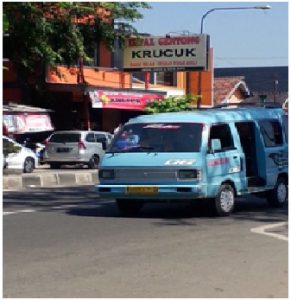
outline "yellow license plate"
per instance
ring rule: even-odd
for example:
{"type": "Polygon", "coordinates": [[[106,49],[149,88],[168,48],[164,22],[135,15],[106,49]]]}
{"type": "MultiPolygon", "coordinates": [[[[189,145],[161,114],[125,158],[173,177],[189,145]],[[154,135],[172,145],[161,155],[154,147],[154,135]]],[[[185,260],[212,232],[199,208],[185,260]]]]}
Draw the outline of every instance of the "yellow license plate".
{"type": "Polygon", "coordinates": [[[149,186],[128,186],[126,190],[128,194],[151,194],[159,192],[157,187],[149,186]]]}

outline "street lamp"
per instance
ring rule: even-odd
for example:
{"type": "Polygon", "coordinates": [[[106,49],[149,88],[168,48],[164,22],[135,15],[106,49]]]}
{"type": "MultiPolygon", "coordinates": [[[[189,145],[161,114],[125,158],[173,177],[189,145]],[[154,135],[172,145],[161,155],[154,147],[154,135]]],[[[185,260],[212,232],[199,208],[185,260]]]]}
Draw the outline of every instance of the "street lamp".
{"type": "Polygon", "coordinates": [[[262,6],[244,7],[230,7],[218,8],[214,8],[209,10],[202,16],[201,23],[201,28],[200,33],[203,34],[203,29],[204,19],[211,13],[215,11],[228,10],[238,10],[255,9],[266,10],[271,9],[271,6],[267,5],[266,6],[262,6]]]}
{"type": "MultiPolygon", "coordinates": [[[[218,8],[214,8],[209,10],[203,15],[201,19],[200,34],[203,34],[203,27],[205,18],[211,13],[215,11],[230,10],[238,10],[255,9],[266,10],[271,9],[271,6],[269,5],[264,5],[266,6],[261,6],[243,7],[230,7],[218,8]]],[[[197,106],[199,109],[201,102],[201,81],[202,77],[201,79],[202,74],[200,70],[199,72],[198,81],[198,96],[200,96],[198,99],[197,106]]]]}

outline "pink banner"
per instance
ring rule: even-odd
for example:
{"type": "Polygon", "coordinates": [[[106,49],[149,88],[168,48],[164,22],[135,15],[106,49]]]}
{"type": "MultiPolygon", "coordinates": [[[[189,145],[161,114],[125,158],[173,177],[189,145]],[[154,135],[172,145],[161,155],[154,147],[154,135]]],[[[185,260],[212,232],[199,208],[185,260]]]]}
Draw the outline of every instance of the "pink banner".
{"type": "Polygon", "coordinates": [[[4,114],[3,117],[3,122],[5,126],[9,133],[21,133],[38,132],[49,131],[54,130],[54,127],[52,126],[50,117],[48,114],[26,113],[20,113],[18,114],[4,114]]]}
{"type": "Polygon", "coordinates": [[[147,103],[154,100],[161,100],[165,97],[163,95],[128,92],[108,91],[98,90],[90,91],[89,94],[93,109],[94,108],[104,108],[119,109],[136,110],[143,111],[145,108],[147,103]]]}

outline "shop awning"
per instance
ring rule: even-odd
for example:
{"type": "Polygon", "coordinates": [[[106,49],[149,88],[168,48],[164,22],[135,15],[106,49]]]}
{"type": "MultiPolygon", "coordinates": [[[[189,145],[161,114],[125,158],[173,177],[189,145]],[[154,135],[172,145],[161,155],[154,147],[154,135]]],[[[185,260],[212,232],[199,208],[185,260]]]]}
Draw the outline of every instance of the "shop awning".
{"type": "Polygon", "coordinates": [[[13,104],[11,105],[3,105],[3,128],[4,126],[7,133],[13,133],[13,134],[38,132],[51,131],[55,129],[53,128],[49,114],[50,110],[22,105],[13,104]]]}
{"type": "Polygon", "coordinates": [[[165,97],[160,94],[145,93],[131,92],[113,91],[103,90],[89,90],[89,95],[93,108],[102,108],[117,109],[134,110],[143,111],[145,108],[147,103],[151,101],[157,100],[161,100],[165,97]]]}

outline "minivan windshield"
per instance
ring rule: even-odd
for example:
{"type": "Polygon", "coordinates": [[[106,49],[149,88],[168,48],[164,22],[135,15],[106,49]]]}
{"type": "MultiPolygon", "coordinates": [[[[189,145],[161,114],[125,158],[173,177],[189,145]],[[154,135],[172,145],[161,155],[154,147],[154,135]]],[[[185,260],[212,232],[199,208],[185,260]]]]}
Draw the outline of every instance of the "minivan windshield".
{"type": "Polygon", "coordinates": [[[193,123],[139,123],[135,124],[129,124],[124,126],[115,137],[107,153],[128,152],[199,152],[200,150],[203,124],[193,123]]]}

